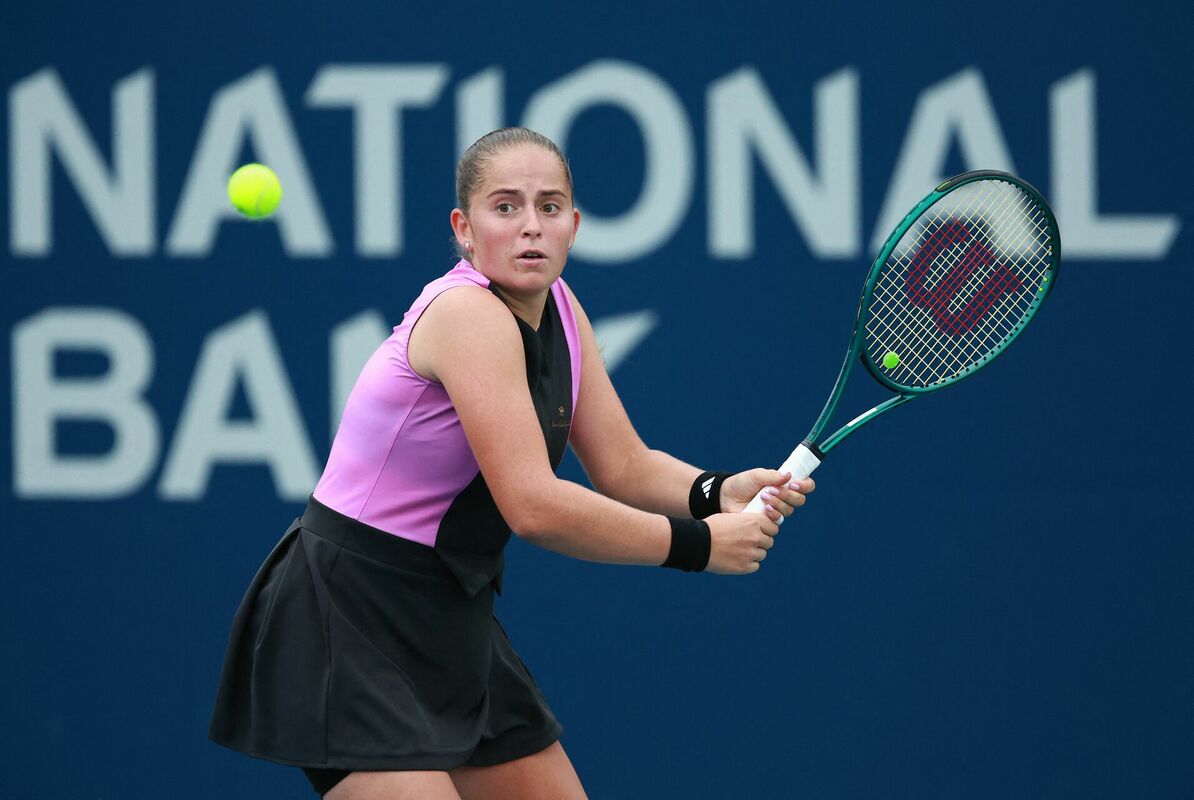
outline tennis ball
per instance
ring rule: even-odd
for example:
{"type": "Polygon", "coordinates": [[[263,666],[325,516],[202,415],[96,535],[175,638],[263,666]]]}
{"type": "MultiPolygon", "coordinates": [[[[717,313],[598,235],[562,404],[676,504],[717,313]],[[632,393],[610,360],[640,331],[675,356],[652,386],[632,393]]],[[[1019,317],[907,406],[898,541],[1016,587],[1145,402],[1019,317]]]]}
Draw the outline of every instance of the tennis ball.
{"type": "Polygon", "coordinates": [[[242,166],[236,170],[230,178],[227,187],[228,196],[233,206],[245,217],[256,219],[267,217],[275,211],[282,199],[282,189],[276,174],[268,167],[261,164],[253,163],[242,166]]]}
{"type": "Polygon", "coordinates": [[[883,358],[883,366],[889,369],[893,369],[897,367],[900,362],[900,359],[898,354],[894,352],[887,352],[883,358]]]}

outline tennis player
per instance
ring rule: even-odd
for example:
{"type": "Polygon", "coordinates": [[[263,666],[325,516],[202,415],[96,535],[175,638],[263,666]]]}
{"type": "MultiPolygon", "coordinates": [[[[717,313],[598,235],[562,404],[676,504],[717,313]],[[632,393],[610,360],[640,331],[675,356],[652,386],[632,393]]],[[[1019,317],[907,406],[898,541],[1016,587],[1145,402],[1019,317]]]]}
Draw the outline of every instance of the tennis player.
{"type": "Polygon", "coordinates": [[[449,273],[427,285],[403,319],[364,367],[344,412],[327,465],[302,517],[294,522],[254,578],[235,618],[211,727],[212,739],[247,754],[301,767],[318,793],[334,800],[371,798],[569,800],[586,795],[559,740],[562,728],[492,612],[511,530],[534,544],[577,559],[732,574],[754,573],[772,546],[779,522],[804,502],[814,483],[762,468],[734,474],[703,471],[644,445],[632,427],[604,369],[588,318],[560,276],[580,223],[568,163],[554,143],[529,129],[511,128],[486,134],[463,155],[457,168],[458,203],[450,219],[463,258],[449,273]],[[553,473],[571,443],[597,492],[557,478],[553,473]],[[738,513],[765,486],[768,506],[761,514],[738,513]]]}

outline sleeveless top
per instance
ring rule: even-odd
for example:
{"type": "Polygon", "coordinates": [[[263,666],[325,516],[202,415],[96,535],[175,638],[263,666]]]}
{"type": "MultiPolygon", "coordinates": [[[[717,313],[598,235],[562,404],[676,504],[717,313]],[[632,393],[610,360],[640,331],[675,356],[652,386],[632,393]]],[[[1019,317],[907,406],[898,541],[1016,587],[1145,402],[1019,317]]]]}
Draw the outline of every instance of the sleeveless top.
{"type": "MultiPolygon", "coordinates": [[[[410,334],[424,310],[442,292],[453,287],[473,285],[500,292],[464,259],[447,274],[427,285],[393,332],[366,363],[346,403],[325,470],[312,494],[319,502],[341,514],[388,533],[432,548],[470,596],[492,583],[499,592],[504,549],[511,532],[493,500],[468,443],[452,402],[441,384],[420,376],[409,364],[407,350],[410,334]]],[[[552,284],[538,331],[515,316],[522,337],[529,389],[554,471],[563,457],[579,388],[581,353],[576,318],[563,279],[552,284]]]]}

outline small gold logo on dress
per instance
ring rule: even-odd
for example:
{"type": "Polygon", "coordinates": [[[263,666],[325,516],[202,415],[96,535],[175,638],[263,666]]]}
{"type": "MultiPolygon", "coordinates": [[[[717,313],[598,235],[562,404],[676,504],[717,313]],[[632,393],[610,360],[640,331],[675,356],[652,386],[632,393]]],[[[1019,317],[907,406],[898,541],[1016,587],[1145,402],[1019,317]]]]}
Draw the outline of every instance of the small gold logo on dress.
{"type": "Polygon", "coordinates": [[[558,416],[552,423],[552,428],[566,428],[570,426],[570,422],[567,418],[566,413],[566,408],[563,404],[558,407],[558,416]]]}

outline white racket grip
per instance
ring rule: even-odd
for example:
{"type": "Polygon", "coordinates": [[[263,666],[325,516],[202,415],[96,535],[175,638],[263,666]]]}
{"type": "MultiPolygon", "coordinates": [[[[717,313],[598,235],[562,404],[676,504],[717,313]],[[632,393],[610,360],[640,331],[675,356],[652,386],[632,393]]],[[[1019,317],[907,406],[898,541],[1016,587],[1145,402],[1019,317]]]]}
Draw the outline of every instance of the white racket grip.
{"type": "MultiPolygon", "coordinates": [[[[805,444],[800,443],[778,469],[781,473],[789,471],[792,475],[792,480],[798,480],[809,476],[820,465],[821,461],[805,444]]],[[[746,507],[743,512],[752,513],[760,513],[764,511],[765,505],[762,499],[762,491],[760,491],[746,507]]]]}

